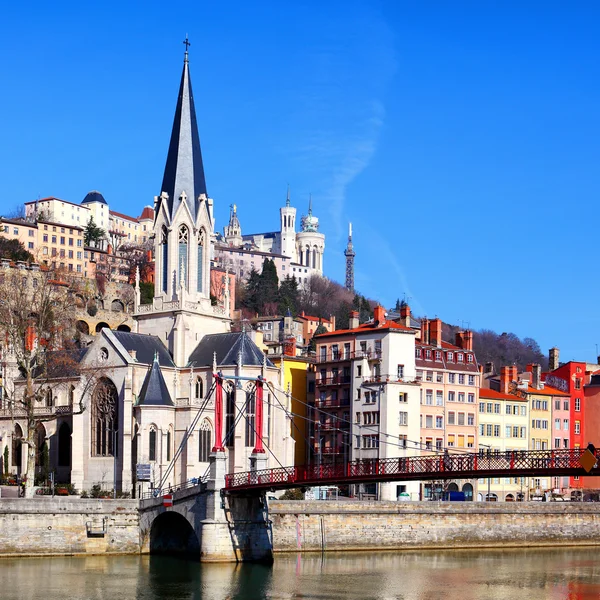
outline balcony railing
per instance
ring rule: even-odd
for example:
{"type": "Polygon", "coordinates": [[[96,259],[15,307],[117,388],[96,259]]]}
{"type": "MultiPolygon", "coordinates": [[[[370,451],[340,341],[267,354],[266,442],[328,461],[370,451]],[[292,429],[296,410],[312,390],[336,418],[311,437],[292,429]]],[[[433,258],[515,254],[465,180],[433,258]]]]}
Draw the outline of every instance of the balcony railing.
{"type": "Polygon", "coordinates": [[[318,398],[314,401],[317,408],[329,408],[350,407],[350,397],[347,398],[339,398],[333,399],[329,398],[323,399],[318,398]]]}
{"type": "Polygon", "coordinates": [[[317,353],[317,362],[321,363],[326,362],[346,361],[354,359],[361,359],[365,358],[369,360],[379,360],[382,356],[382,350],[379,348],[370,348],[372,349],[360,350],[351,352],[342,350],[334,351],[323,353],[321,352],[317,353]]]}
{"type": "Polygon", "coordinates": [[[316,380],[316,386],[337,385],[345,385],[351,383],[351,379],[350,375],[336,375],[338,376],[326,377],[318,377],[316,380]]]}

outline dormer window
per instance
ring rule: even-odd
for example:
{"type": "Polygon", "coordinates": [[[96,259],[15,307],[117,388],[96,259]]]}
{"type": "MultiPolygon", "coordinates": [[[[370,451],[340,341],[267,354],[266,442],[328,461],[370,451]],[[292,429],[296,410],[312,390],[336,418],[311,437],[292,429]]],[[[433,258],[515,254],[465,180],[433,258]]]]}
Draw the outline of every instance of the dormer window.
{"type": "Polygon", "coordinates": [[[452,352],[447,352],[447,359],[449,362],[453,362],[454,360],[454,353],[452,352]]]}
{"type": "Polygon", "coordinates": [[[441,351],[435,351],[435,360],[437,361],[441,361],[442,359],[442,355],[441,351]]]}
{"type": "Polygon", "coordinates": [[[467,354],[467,361],[468,363],[472,363],[473,361],[473,355],[471,354],[467,354]]]}
{"type": "Polygon", "coordinates": [[[426,359],[429,359],[430,360],[432,356],[432,354],[431,350],[426,350],[426,359]]]}
{"type": "Polygon", "coordinates": [[[463,353],[457,353],[457,361],[460,362],[464,362],[464,357],[463,353]]]}
{"type": "Polygon", "coordinates": [[[422,356],[422,349],[420,348],[416,348],[416,356],[417,358],[421,358],[422,356]]]}

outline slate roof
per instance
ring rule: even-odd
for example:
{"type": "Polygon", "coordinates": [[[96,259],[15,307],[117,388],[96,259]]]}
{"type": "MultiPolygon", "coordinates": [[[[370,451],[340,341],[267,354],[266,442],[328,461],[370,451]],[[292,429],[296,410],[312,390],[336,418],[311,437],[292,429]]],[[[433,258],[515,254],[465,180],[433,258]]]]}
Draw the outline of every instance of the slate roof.
{"type": "Polygon", "coordinates": [[[107,204],[106,200],[104,198],[100,192],[94,190],[94,191],[89,192],[85,197],[81,203],[81,204],[85,204],[95,202],[99,202],[103,204],[107,204]]]}
{"type": "Polygon", "coordinates": [[[158,362],[154,360],[152,366],[145,379],[140,392],[137,403],[138,406],[175,406],[172,400],[158,362]]]}
{"type": "Polygon", "coordinates": [[[208,195],[206,185],[191,82],[187,57],[186,53],[167,158],[161,190],[168,194],[168,209],[171,219],[179,207],[181,194],[185,191],[187,197],[186,201],[192,217],[195,221],[199,207],[199,196],[203,194],[208,195]]]}
{"type": "Polygon", "coordinates": [[[158,353],[159,365],[165,367],[176,367],[167,349],[158,337],[150,335],[146,335],[129,332],[116,331],[111,332],[127,351],[133,350],[136,351],[136,358],[137,362],[150,365],[154,360],[155,353],[158,353]]]}
{"type": "MultiPolygon", "coordinates": [[[[233,332],[235,333],[210,334],[205,336],[191,354],[187,365],[199,367],[213,365],[213,353],[216,352],[217,366],[229,366],[237,364],[240,351],[242,358],[242,364],[248,366],[262,366],[265,355],[245,332],[233,332]]],[[[273,363],[267,357],[266,365],[273,368],[273,363]]]]}

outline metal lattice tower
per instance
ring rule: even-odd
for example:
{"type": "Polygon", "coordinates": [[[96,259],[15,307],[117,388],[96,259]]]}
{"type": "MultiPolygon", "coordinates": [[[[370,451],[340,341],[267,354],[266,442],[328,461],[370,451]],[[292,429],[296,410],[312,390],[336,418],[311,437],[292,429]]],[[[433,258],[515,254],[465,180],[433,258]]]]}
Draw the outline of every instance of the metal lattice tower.
{"type": "Polygon", "coordinates": [[[349,229],[348,242],[344,254],[346,258],[345,288],[354,293],[354,258],[356,254],[353,249],[352,236],[352,225],[353,224],[349,223],[349,229]]]}

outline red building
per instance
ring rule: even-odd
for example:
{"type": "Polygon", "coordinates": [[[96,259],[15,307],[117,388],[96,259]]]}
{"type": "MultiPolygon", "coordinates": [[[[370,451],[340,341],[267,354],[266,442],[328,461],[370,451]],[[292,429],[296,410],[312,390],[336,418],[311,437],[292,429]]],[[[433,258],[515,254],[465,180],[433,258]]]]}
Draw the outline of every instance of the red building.
{"type": "MultiPolygon", "coordinates": [[[[584,386],[589,380],[590,373],[586,371],[587,363],[583,362],[570,361],[558,366],[558,349],[552,349],[550,353],[550,367],[555,366],[555,368],[545,375],[545,382],[561,391],[569,394],[569,447],[574,448],[585,448],[589,441],[585,437],[583,424],[586,416],[586,411],[584,395],[584,386]],[[555,356],[552,351],[556,351],[555,356]]],[[[583,488],[585,483],[578,477],[571,477],[569,484],[572,489],[583,488]]]]}
{"type": "MultiPolygon", "coordinates": [[[[600,371],[596,371],[591,374],[589,382],[584,385],[584,404],[585,412],[582,420],[583,426],[583,435],[586,443],[591,443],[600,448],[600,371]]],[[[582,477],[582,486],[586,489],[600,489],[600,477],[582,477]]]]}

